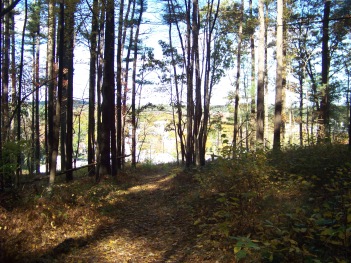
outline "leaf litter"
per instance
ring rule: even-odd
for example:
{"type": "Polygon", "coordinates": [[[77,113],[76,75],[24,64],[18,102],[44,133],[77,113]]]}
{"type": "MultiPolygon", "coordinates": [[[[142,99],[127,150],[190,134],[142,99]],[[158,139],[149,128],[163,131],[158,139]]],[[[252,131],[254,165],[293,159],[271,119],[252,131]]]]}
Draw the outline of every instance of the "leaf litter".
{"type": "Polygon", "coordinates": [[[157,172],[149,175],[131,176],[123,175],[123,182],[117,182],[109,177],[98,184],[94,183],[92,178],[83,178],[69,184],[60,184],[55,187],[54,197],[50,198],[38,195],[32,190],[28,190],[21,193],[21,198],[15,202],[10,200],[7,205],[1,206],[0,227],[0,246],[1,252],[0,261],[5,262],[214,262],[206,252],[199,250],[196,242],[198,234],[198,228],[195,224],[194,203],[196,196],[188,193],[196,191],[197,185],[190,181],[185,184],[179,181],[175,173],[157,172]]]}

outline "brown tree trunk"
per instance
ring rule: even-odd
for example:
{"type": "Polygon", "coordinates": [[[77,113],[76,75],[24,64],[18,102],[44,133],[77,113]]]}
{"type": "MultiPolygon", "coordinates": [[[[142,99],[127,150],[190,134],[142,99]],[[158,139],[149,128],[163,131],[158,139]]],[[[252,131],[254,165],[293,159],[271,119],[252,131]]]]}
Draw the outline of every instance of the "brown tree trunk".
{"type": "MultiPolygon", "coordinates": [[[[95,147],[95,115],[96,87],[96,83],[97,51],[97,46],[98,24],[99,17],[98,10],[98,0],[93,0],[92,13],[92,29],[90,37],[90,41],[91,45],[90,50],[90,57],[89,80],[89,92],[88,129],[88,164],[91,164],[95,162],[95,153],[94,155],[95,147]]],[[[93,175],[96,166],[88,166],[88,175],[91,176],[93,175]]]]}
{"type": "MultiPolygon", "coordinates": [[[[10,32],[10,19],[11,13],[9,13],[4,16],[4,23],[3,25],[4,29],[4,33],[2,36],[3,43],[2,41],[3,46],[0,47],[2,55],[1,68],[1,76],[2,80],[1,93],[1,119],[2,123],[1,124],[2,130],[1,130],[3,142],[8,139],[9,127],[10,127],[9,122],[9,70],[10,64],[9,55],[11,40],[10,42],[11,37],[10,32]]],[[[4,8],[9,7],[9,2],[4,0],[4,8]]]]}
{"type": "MultiPolygon", "coordinates": [[[[137,160],[136,159],[136,131],[137,127],[136,120],[136,90],[134,80],[132,80],[132,89],[131,106],[131,110],[132,118],[131,116],[132,128],[132,142],[131,151],[132,167],[136,167],[137,160]]],[[[126,62],[125,71],[124,82],[125,80],[124,86],[125,84],[124,93],[124,107],[126,107],[126,100],[128,87],[129,67],[130,57],[132,49],[133,44],[134,32],[134,28],[133,24],[130,28],[129,40],[129,44],[126,56],[126,62]]],[[[135,9],[136,3],[137,2],[133,1],[133,5],[131,13],[131,20],[135,20],[135,9]]],[[[126,32],[126,24],[125,26],[124,35],[126,32]]],[[[129,5],[128,6],[128,10],[130,9],[130,5],[129,5]]],[[[126,115],[123,119],[125,120],[126,115]]],[[[129,4],[131,3],[131,1],[130,0],[129,4]]]]}
{"type": "Polygon", "coordinates": [[[115,123],[111,123],[114,119],[114,86],[114,44],[115,40],[114,27],[114,0],[108,0],[106,4],[106,20],[105,33],[104,64],[103,80],[102,93],[102,112],[101,135],[100,149],[101,153],[100,159],[99,176],[105,176],[111,174],[115,175],[111,169],[111,165],[110,158],[114,159],[117,156],[112,156],[112,147],[113,147],[111,139],[112,137],[116,138],[114,133],[115,129],[114,127],[115,123]]]}
{"type": "MultiPolygon", "coordinates": [[[[3,158],[2,150],[3,146],[3,139],[2,132],[3,134],[2,109],[2,78],[0,77],[0,118],[0,163],[2,166],[3,158]]],[[[3,173],[0,173],[0,190],[3,191],[4,189],[4,177],[3,173]]],[[[0,17],[0,51],[2,48],[2,36],[3,38],[2,31],[2,20],[0,17]]],[[[3,4],[1,2],[0,4],[0,12],[1,12],[3,8],[3,4]]],[[[2,63],[0,63],[0,72],[2,72],[2,63]]]]}
{"type": "Polygon", "coordinates": [[[238,129],[239,131],[238,125],[238,121],[239,101],[239,96],[240,80],[241,60],[241,51],[242,39],[243,21],[244,5],[244,1],[242,0],[241,3],[240,17],[238,37],[237,56],[237,66],[235,88],[234,110],[234,122],[233,143],[233,152],[232,156],[234,159],[237,149],[237,143],[238,129]]]}
{"type": "Polygon", "coordinates": [[[186,52],[186,68],[187,90],[187,123],[186,146],[186,166],[188,167],[193,164],[194,150],[193,122],[194,116],[193,88],[193,67],[194,63],[192,54],[191,49],[191,16],[190,12],[191,8],[190,0],[187,5],[186,20],[186,39],[187,37],[186,45],[187,43],[186,52]]]}
{"type": "Polygon", "coordinates": [[[97,76],[97,89],[96,87],[97,101],[97,141],[95,153],[95,157],[97,165],[95,169],[95,178],[96,182],[99,182],[101,178],[99,173],[100,169],[101,157],[101,132],[102,134],[101,127],[102,127],[101,120],[102,111],[101,102],[102,93],[103,79],[103,72],[104,54],[103,50],[105,40],[104,36],[105,26],[105,5],[100,5],[99,11],[100,15],[99,19],[98,44],[97,48],[98,52],[98,58],[97,56],[98,61],[97,76]]]}
{"type": "MultiPolygon", "coordinates": [[[[132,123],[133,127],[132,144],[132,150],[136,151],[136,128],[135,109],[135,105],[136,85],[137,61],[138,47],[138,43],[140,28],[142,17],[144,10],[144,0],[140,0],[140,10],[139,15],[136,26],[136,30],[134,38],[134,53],[133,64],[132,85],[132,107],[134,104],[134,109],[133,108],[132,111],[132,123]],[[133,115],[133,110],[134,110],[134,114],[133,115]]],[[[134,168],[135,166],[135,159],[134,161],[134,168]]]]}
{"type": "Polygon", "coordinates": [[[119,20],[118,27],[117,50],[117,106],[117,121],[116,119],[117,127],[117,142],[116,157],[119,157],[114,161],[116,161],[114,169],[116,172],[122,168],[122,159],[121,161],[122,153],[122,98],[122,50],[123,44],[122,40],[123,32],[123,22],[124,4],[124,0],[120,0],[120,5],[119,20]]]}
{"type": "MultiPolygon", "coordinates": [[[[186,144],[184,141],[184,131],[182,123],[183,114],[182,109],[182,104],[181,100],[182,94],[182,85],[178,77],[177,70],[177,64],[175,60],[175,55],[173,51],[173,44],[171,26],[170,24],[169,33],[169,37],[170,47],[172,51],[171,56],[172,65],[173,69],[174,79],[176,102],[177,113],[177,117],[176,132],[178,136],[180,144],[180,147],[182,162],[183,165],[186,159],[186,144]]],[[[183,44],[182,36],[180,32],[177,20],[176,21],[176,25],[178,32],[179,37],[181,44],[183,56],[185,59],[185,52],[183,44]]],[[[174,8],[172,1],[168,1],[168,9],[170,14],[172,15],[175,13],[174,8]]]]}
{"type": "Polygon", "coordinates": [[[323,25],[322,28],[323,32],[322,41],[322,71],[321,75],[322,79],[322,97],[320,103],[320,114],[319,118],[318,141],[321,142],[324,140],[326,142],[331,142],[330,133],[329,121],[330,117],[330,100],[329,75],[330,62],[329,41],[329,20],[331,4],[331,0],[325,0],[324,5],[323,25]]]}
{"type": "Polygon", "coordinates": [[[67,99],[66,118],[67,122],[66,127],[67,127],[66,134],[66,171],[66,181],[70,181],[73,180],[73,173],[72,169],[73,159],[73,90],[74,52],[74,40],[75,31],[74,33],[75,17],[76,3],[74,0],[67,3],[66,9],[67,11],[65,15],[66,19],[66,32],[65,43],[67,66],[67,72],[63,72],[66,76],[68,82],[63,85],[67,85],[67,99]]]}
{"type": "MultiPolygon", "coordinates": [[[[255,97],[256,99],[256,76],[255,63],[256,65],[255,58],[255,32],[254,28],[252,28],[252,32],[250,35],[250,44],[251,62],[250,60],[251,68],[251,77],[250,82],[251,80],[250,91],[251,100],[250,115],[250,126],[251,130],[255,130],[256,108],[255,97]]],[[[252,132],[247,130],[247,136],[249,136],[249,143],[250,143],[249,147],[250,149],[254,149],[254,137],[255,139],[254,132],[252,132]],[[248,135],[251,134],[253,135],[248,135]]],[[[253,21],[254,17],[253,18],[253,13],[252,0],[249,0],[250,16],[250,21],[253,21]]]]}
{"type": "MultiPolygon", "coordinates": [[[[21,45],[20,65],[19,70],[19,81],[17,99],[17,142],[20,143],[21,139],[21,113],[22,85],[23,72],[24,64],[24,50],[25,34],[27,22],[28,14],[28,5],[27,0],[25,0],[25,8],[24,21],[22,34],[21,45]]],[[[21,166],[22,162],[22,156],[20,151],[17,156],[17,160],[16,179],[16,183],[18,186],[22,170],[21,166]]]]}
{"type": "Polygon", "coordinates": [[[275,103],[274,126],[274,133],[273,148],[276,150],[280,150],[281,146],[281,135],[282,113],[282,100],[283,78],[283,0],[277,0],[277,22],[276,45],[277,63],[276,72],[276,90],[275,103]]]}
{"type": "Polygon", "coordinates": [[[205,50],[206,48],[205,74],[204,79],[204,102],[203,119],[200,131],[201,148],[200,151],[200,161],[201,165],[205,165],[206,144],[207,140],[208,132],[208,125],[210,117],[210,103],[212,94],[213,80],[214,79],[213,74],[215,74],[213,70],[211,70],[211,45],[213,36],[214,26],[216,22],[218,16],[220,1],[217,2],[217,6],[214,11],[214,1],[212,0],[209,6],[210,7],[208,11],[207,17],[209,18],[207,24],[206,45],[205,50]]]}
{"type": "Polygon", "coordinates": [[[194,139],[193,137],[194,143],[195,164],[200,167],[201,163],[200,156],[201,156],[200,149],[202,149],[202,142],[200,132],[200,128],[203,111],[202,113],[202,109],[201,84],[200,61],[199,52],[199,31],[200,29],[198,0],[193,0],[192,25],[192,58],[194,62],[195,70],[195,102],[194,125],[194,139]]]}
{"type": "MultiPolygon", "coordinates": [[[[34,76],[35,82],[35,140],[35,168],[36,174],[40,174],[40,125],[39,104],[39,99],[40,101],[39,95],[40,69],[39,71],[40,53],[40,25],[38,22],[37,27],[37,32],[35,38],[35,48],[36,52],[35,57],[35,72],[34,76]]],[[[38,12],[39,18],[39,22],[40,20],[40,12],[38,12]]]]}
{"type": "Polygon", "coordinates": [[[56,171],[57,151],[54,151],[55,148],[54,143],[54,126],[55,110],[55,106],[54,102],[56,94],[55,68],[55,60],[54,56],[55,44],[55,25],[56,21],[55,16],[55,0],[50,0],[48,10],[48,31],[47,54],[47,73],[49,85],[48,90],[48,137],[49,159],[49,172],[50,174],[48,191],[51,192],[55,181],[56,171]]]}
{"type": "Polygon", "coordinates": [[[263,148],[264,144],[264,119],[265,115],[264,108],[264,76],[265,68],[264,64],[265,42],[265,28],[264,5],[264,0],[259,0],[259,18],[260,24],[259,39],[258,52],[260,55],[258,59],[258,69],[257,92],[257,103],[256,126],[256,137],[258,148],[263,148]]]}

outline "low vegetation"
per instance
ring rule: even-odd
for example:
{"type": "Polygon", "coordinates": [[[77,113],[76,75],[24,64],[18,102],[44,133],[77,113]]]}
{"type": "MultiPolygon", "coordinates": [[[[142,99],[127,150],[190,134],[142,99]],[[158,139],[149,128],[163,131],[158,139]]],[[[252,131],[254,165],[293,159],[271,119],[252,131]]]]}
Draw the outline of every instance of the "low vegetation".
{"type": "Polygon", "coordinates": [[[324,146],[292,149],[278,153],[246,153],[234,160],[217,159],[200,169],[194,168],[185,170],[175,165],[144,165],[135,170],[127,168],[117,179],[105,178],[97,185],[91,177],[83,177],[71,183],[58,183],[51,198],[45,197],[43,185],[26,184],[20,189],[1,193],[0,236],[1,262],[349,262],[351,255],[351,155],[346,146],[324,146]]]}

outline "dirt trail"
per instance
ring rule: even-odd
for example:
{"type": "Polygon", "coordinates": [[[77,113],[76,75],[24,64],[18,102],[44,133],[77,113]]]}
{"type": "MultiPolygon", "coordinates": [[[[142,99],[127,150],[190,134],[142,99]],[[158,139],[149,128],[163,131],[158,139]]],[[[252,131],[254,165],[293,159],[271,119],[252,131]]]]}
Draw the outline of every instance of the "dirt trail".
{"type": "Polygon", "coordinates": [[[100,228],[87,240],[67,240],[61,246],[69,247],[69,251],[60,251],[60,245],[54,249],[54,256],[57,262],[140,262],[215,262],[206,259],[206,255],[201,254],[196,245],[196,228],[194,224],[192,199],[194,198],[191,184],[179,184],[175,178],[175,176],[161,175],[140,176],[138,182],[133,186],[115,193],[106,204],[98,209],[109,217],[109,222],[100,228]]]}

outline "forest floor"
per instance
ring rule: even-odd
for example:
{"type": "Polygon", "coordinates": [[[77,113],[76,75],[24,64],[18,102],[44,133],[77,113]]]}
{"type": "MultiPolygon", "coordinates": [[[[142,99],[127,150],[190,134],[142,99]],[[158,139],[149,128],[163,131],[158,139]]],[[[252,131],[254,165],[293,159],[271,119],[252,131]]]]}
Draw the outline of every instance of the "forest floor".
{"type": "Polygon", "coordinates": [[[45,180],[0,193],[0,262],[128,262],[133,263],[160,262],[202,262],[206,263],[255,262],[350,262],[351,254],[351,155],[345,146],[294,149],[279,153],[248,153],[235,160],[218,160],[203,167],[186,169],[173,165],[142,165],[135,169],[127,169],[116,178],[106,177],[97,185],[92,177],[76,173],[74,182],[67,183],[58,177],[51,198],[44,193],[47,185],[45,180]]]}
{"type": "Polygon", "coordinates": [[[29,189],[26,193],[16,197],[21,205],[12,202],[7,209],[2,208],[0,217],[2,237],[0,237],[2,253],[1,262],[180,262],[213,262],[226,255],[217,249],[208,251],[204,251],[201,244],[197,244],[198,227],[194,225],[197,215],[194,211],[200,209],[198,185],[193,181],[176,174],[179,169],[173,169],[172,173],[162,168],[127,178],[120,178],[117,182],[110,178],[106,178],[99,184],[95,184],[92,178],[83,178],[70,184],[62,183],[55,187],[55,195],[49,199],[36,194],[37,189],[29,189]]]}

